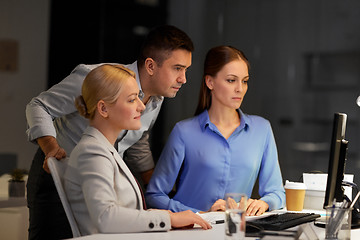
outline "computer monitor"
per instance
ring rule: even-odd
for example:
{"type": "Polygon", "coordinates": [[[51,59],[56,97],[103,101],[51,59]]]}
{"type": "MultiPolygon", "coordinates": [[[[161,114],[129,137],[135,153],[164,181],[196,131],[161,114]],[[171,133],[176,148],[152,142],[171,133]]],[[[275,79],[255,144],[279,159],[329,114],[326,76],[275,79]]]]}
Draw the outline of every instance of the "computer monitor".
{"type": "Polygon", "coordinates": [[[326,190],[325,198],[324,203],[324,208],[333,204],[334,200],[337,202],[342,202],[344,199],[344,192],[342,186],[343,177],[344,177],[346,159],[348,142],[345,138],[347,115],[343,113],[335,113],[334,115],[332,136],[330,146],[330,155],[328,169],[328,174],[326,190]]]}
{"type": "MultiPolygon", "coordinates": [[[[347,115],[343,113],[335,113],[333,123],[333,129],[330,148],[330,155],[328,169],[328,174],[326,190],[325,198],[324,203],[324,208],[330,206],[334,203],[334,199],[337,202],[341,202],[345,199],[350,202],[349,198],[344,195],[344,191],[342,185],[343,180],[345,171],[345,167],[347,158],[348,142],[345,138],[346,127],[347,115]]],[[[354,206],[352,212],[352,219],[351,228],[360,228],[360,211],[357,202],[354,206]]],[[[320,222],[317,226],[323,226],[320,222]]]]}

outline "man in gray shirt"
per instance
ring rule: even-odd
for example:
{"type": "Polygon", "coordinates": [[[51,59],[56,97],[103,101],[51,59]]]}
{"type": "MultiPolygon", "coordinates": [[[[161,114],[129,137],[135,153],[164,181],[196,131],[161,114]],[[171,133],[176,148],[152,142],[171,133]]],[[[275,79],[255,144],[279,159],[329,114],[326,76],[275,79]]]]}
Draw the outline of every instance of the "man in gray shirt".
{"type": "MultiPolygon", "coordinates": [[[[26,114],[28,125],[27,133],[29,141],[37,143],[40,147],[35,156],[30,169],[27,187],[27,195],[30,218],[29,233],[29,239],[60,239],[72,237],[71,230],[47,166],[47,158],[53,156],[59,159],[68,156],[80,139],[84,130],[88,124],[88,120],[82,117],[77,111],[74,104],[74,99],[80,95],[83,81],[90,71],[101,64],[91,65],[80,64],[76,67],[69,76],[59,83],[32,99],[26,108],[26,114]]],[[[148,183],[154,167],[149,141],[149,131],[155,122],[160,110],[164,97],[174,97],[186,80],[185,72],[191,64],[191,55],[194,48],[191,39],[181,30],[172,26],[161,26],[150,31],[143,45],[137,61],[132,64],[124,65],[136,73],[136,79],[140,90],[139,97],[146,106],[141,118],[142,126],[140,130],[124,131],[120,133],[115,147],[132,170],[140,173],[144,184],[148,183]]]]}

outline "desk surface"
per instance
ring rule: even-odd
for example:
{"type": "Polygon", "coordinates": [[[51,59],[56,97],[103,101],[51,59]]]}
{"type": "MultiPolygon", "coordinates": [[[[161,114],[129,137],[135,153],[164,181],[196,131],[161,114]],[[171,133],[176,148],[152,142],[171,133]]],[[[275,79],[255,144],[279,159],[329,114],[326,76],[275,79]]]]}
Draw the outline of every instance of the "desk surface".
{"type": "MultiPolygon", "coordinates": [[[[190,229],[182,230],[171,230],[167,232],[156,232],[140,233],[118,234],[96,234],[77,238],[75,239],[82,240],[116,240],[120,239],[137,240],[143,239],[154,240],[181,240],[186,239],[209,240],[215,240],[224,239],[224,234],[225,230],[224,228],[225,224],[217,224],[212,226],[214,227],[209,230],[203,230],[199,228],[190,229]]],[[[310,225],[316,233],[320,239],[324,239],[325,235],[325,228],[316,227],[312,222],[310,225]]],[[[360,239],[360,229],[351,230],[351,239],[360,239]]],[[[307,239],[304,233],[300,237],[300,239],[307,239]]],[[[245,238],[250,240],[259,238],[245,238]]]]}
{"type": "Polygon", "coordinates": [[[145,239],[150,240],[165,240],[169,239],[174,240],[195,239],[200,240],[209,240],[214,239],[218,240],[224,238],[224,224],[219,224],[213,227],[213,229],[207,230],[198,229],[178,230],[171,230],[167,232],[153,232],[143,233],[121,234],[97,234],[81,237],[75,239],[88,240],[116,240],[120,239],[135,240],[145,239]]]}
{"type": "MultiPolygon", "coordinates": [[[[224,224],[217,224],[219,225],[214,225],[212,229],[208,230],[197,229],[181,230],[171,230],[167,232],[155,232],[143,233],[121,234],[96,234],[77,238],[75,239],[82,240],[116,240],[120,239],[135,240],[145,239],[150,240],[181,240],[186,239],[209,240],[215,240],[224,239],[224,224]]],[[[317,234],[320,240],[325,238],[325,232],[324,228],[315,227],[312,223],[311,225],[317,234]]],[[[360,229],[351,230],[351,239],[360,239],[360,229]]],[[[307,239],[303,233],[300,237],[300,239],[307,239]]],[[[254,240],[259,238],[247,238],[245,239],[254,240]]]]}

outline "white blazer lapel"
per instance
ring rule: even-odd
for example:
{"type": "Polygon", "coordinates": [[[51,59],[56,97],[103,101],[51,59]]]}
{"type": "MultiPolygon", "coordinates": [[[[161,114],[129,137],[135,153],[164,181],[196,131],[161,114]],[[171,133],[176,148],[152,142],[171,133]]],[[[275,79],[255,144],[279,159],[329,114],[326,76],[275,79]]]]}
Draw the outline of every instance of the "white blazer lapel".
{"type": "Polygon", "coordinates": [[[140,207],[140,209],[143,209],[143,199],[142,194],[137,181],[127,166],[118,153],[114,146],[110,144],[110,143],[106,138],[100,131],[93,127],[89,127],[85,130],[84,134],[94,136],[99,139],[103,139],[102,141],[107,147],[112,154],[116,162],[120,169],[122,169],[124,173],[127,177],[132,185],[136,193],[140,207]]]}
{"type": "Polygon", "coordinates": [[[134,176],[129,169],[118,153],[111,150],[112,153],[119,167],[121,168],[128,178],[131,184],[132,184],[138,198],[138,200],[140,204],[140,209],[143,209],[143,199],[141,191],[139,187],[140,187],[137,181],[134,176]]]}

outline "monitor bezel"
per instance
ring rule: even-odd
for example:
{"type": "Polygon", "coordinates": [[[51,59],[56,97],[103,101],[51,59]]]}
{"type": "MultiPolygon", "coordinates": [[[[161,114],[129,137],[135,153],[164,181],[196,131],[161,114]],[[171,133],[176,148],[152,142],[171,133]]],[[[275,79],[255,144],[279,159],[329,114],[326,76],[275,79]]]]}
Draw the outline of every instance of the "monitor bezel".
{"type": "Polygon", "coordinates": [[[342,202],[344,198],[344,192],[342,187],[342,183],[345,171],[347,148],[348,142],[345,138],[346,128],[347,115],[344,113],[335,113],[334,115],[332,135],[330,146],[330,154],[328,168],[328,173],[326,189],[325,197],[324,202],[324,208],[330,206],[334,203],[334,199],[337,202],[342,202]]]}

